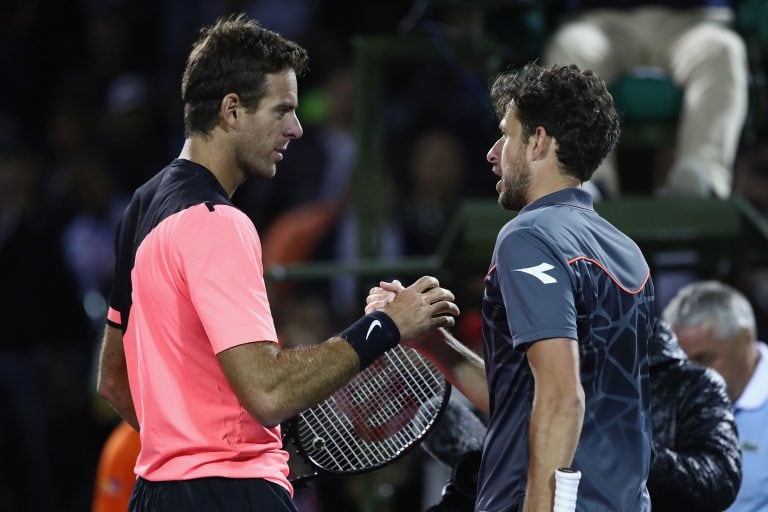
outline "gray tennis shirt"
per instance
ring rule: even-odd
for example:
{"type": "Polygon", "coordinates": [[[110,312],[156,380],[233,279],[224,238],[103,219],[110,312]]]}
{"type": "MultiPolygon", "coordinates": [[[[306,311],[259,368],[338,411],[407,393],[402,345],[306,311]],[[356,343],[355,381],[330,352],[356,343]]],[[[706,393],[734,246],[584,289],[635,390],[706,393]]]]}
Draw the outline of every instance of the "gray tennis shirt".
{"type": "Polygon", "coordinates": [[[651,510],[646,484],[650,461],[651,429],[648,362],[648,340],[652,334],[655,316],[653,287],[647,263],[636,244],[594,211],[590,195],[579,189],[565,189],[540,198],[527,206],[499,232],[485,286],[483,302],[483,327],[486,369],[490,396],[490,419],[479,479],[478,512],[507,512],[524,499],[529,453],[528,433],[534,385],[525,350],[531,344],[554,338],[570,338],[579,341],[581,379],[587,401],[583,427],[572,467],[581,471],[577,511],[635,512],[651,510]]]}

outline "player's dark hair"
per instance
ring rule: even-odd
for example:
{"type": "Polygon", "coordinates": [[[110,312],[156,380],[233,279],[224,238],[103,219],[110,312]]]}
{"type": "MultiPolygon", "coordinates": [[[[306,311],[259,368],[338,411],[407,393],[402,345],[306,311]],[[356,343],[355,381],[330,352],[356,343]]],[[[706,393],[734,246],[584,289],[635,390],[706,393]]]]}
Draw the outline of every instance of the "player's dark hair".
{"type": "Polygon", "coordinates": [[[216,125],[221,98],[230,93],[237,93],[246,108],[255,109],[265,92],[265,75],[292,69],[300,76],[306,69],[308,58],[306,50],[276,33],[262,28],[257,21],[249,19],[244,13],[218,19],[212,26],[203,28],[189,55],[183,75],[181,89],[184,112],[185,135],[189,136],[193,131],[208,135],[216,125]]]}
{"type": "Polygon", "coordinates": [[[491,89],[491,95],[497,116],[502,119],[511,105],[523,127],[522,134],[524,143],[532,135],[537,127],[542,127],[558,141],[557,157],[565,173],[586,182],[616,143],[620,134],[619,119],[613,101],[604,81],[590,71],[582,71],[575,65],[546,68],[530,62],[521,71],[501,74],[494,82],[491,89]]]}

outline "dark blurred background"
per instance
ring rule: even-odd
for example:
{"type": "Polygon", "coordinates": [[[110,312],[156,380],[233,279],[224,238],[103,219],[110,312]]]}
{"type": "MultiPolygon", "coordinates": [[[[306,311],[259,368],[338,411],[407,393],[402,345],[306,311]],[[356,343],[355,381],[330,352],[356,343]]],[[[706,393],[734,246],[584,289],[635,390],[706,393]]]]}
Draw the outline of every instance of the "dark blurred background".
{"type": "MultiPolygon", "coordinates": [[[[178,155],[183,139],[180,81],[186,55],[200,27],[227,13],[244,12],[310,50],[310,72],[300,80],[300,113],[306,136],[292,145],[272,182],[250,182],[238,191],[234,200],[253,220],[264,242],[265,265],[326,261],[340,267],[370,256],[385,261],[435,254],[458,206],[468,199],[495,201],[495,181],[484,155],[498,135],[486,88],[494,73],[539,58],[545,40],[563,12],[558,2],[515,1],[333,0],[3,0],[0,9],[0,333],[0,511],[89,511],[98,452],[119,418],[94,395],[94,363],[111,287],[114,226],[133,190],[178,155]],[[360,204],[360,180],[376,185],[377,204],[360,204]]],[[[290,346],[317,342],[360,314],[364,291],[379,278],[400,275],[390,268],[387,275],[361,277],[336,271],[324,279],[270,280],[270,295],[280,337],[290,346]]],[[[374,474],[318,486],[299,495],[302,510],[420,510],[438,490],[443,475],[432,477],[423,453],[416,451],[401,462],[374,474]]],[[[739,150],[735,192],[764,216],[768,210],[768,149],[765,137],[765,46],[747,25],[743,32],[750,39],[751,93],[750,118],[739,150]]],[[[751,298],[764,329],[768,303],[768,268],[759,262],[735,270],[727,257],[701,270],[695,256],[677,263],[669,274],[669,287],[698,277],[717,277],[735,284],[751,298]]],[[[479,342],[478,311],[484,264],[448,274],[465,314],[457,330],[470,344],[479,342]]],[[[652,168],[664,160],[665,147],[632,148],[620,156],[631,196],[649,193],[652,168]]]]}

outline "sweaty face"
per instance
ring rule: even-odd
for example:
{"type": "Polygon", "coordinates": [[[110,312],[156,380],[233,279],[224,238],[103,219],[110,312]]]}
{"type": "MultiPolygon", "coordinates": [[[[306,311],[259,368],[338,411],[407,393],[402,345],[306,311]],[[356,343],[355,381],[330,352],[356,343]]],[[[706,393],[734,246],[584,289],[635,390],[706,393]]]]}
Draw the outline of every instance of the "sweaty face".
{"type": "Polygon", "coordinates": [[[519,210],[528,204],[531,185],[531,171],[530,166],[526,159],[526,147],[522,139],[522,126],[514,113],[514,109],[509,108],[499,127],[502,134],[487,154],[487,159],[493,166],[493,172],[501,178],[497,184],[496,189],[499,194],[498,202],[501,207],[508,210],[519,210]]]}
{"type": "Polygon", "coordinates": [[[282,160],[290,140],[300,138],[304,132],[296,115],[296,109],[298,105],[298,92],[296,76],[292,69],[281,72],[267,75],[265,81],[265,94],[261,99],[256,109],[249,111],[242,107],[238,115],[242,115],[241,130],[238,137],[235,150],[238,167],[244,171],[247,176],[256,176],[269,179],[275,175],[277,162],[282,160]]]}

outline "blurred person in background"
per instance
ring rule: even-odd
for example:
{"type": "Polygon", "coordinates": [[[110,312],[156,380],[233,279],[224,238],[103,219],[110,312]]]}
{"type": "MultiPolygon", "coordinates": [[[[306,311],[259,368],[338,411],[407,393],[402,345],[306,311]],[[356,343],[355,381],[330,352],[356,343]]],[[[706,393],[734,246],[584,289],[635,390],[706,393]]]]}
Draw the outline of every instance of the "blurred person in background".
{"type": "Polygon", "coordinates": [[[77,207],[63,228],[61,238],[66,264],[76,278],[85,311],[92,323],[94,338],[100,333],[107,310],[106,305],[111,287],[115,261],[114,246],[114,231],[128,201],[128,197],[121,193],[116,178],[106,160],[97,154],[82,155],[63,168],[67,175],[71,196],[68,200],[77,207]]]}
{"type": "MultiPolygon", "coordinates": [[[[544,54],[544,63],[564,65],[573,64],[593,71],[609,83],[639,67],[655,67],[669,74],[676,85],[683,89],[684,97],[678,128],[675,160],[660,192],[679,195],[726,198],[732,194],[733,166],[746,115],[748,70],[745,45],[739,34],[728,27],[733,15],[729,0],[581,0],[568,2],[567,18],[551,37],[544,54]]],[[[590,182],[590,190],[599,198],[604,194],[616,196],[621,191],[614,153],[604,161],[590,182]]]]}
{"type": "Polygon", "coordinates": [[[735,499],[741,483],[741,455],[739,449],[739,439],[725,383],[721,377],[711,369],[690,362],[678,343],[677,338],[666,321],[658,318],[650,347],[650,371],[653,442],[648,486],[653,512],[676,512],[686,510],[701,512],[720,512],[726,509],[735,499]]]}
{"type": "Polygon", "coordinates": [[[80,477],[84,469],[82,460],[68,460],[72,450],[83,450],[86,385],[85,372],[78,355],[86,352],[87,328],[73,277],[64,264],[56,221],[45,208],[41,159],[23,140],[3,141],[0,153],[0,303],[3,328],[0,332],[0,409],[4,413],[0,425],[0,509],[12,511],[48,511],[67,505],[79,489],[79,483],[71,479],[80,477]]]}
{"type": "Polygon", "coordinates": [[[728,512],[755,512],[768,510],[768,348],[765,343],[758,341],[754,312],[746,297],[733,287],[717,281],[700,281],[682,287],[664,310],[664,316],[677,335],[681,346],[692,361],[716,370],[724,379],[731,399],[741,444],[743,477],[738,496],[728,512]]]}
{"type": "Polygon", "coordinates": [[[438,245],[443,236],[461,198],[466,170],[464,150],[459,139],[449,132],[441,129],[428,129],[419,134],[415,139],[407,163],[407,173],[401,217],[405,253],[409,255],[431,255],[437,253],[438,245]]]}
{"type": "Polygon", "coordinates": [[[117,178],[117,185],[120,190],[132,191],[149,178],[171,155],[153,85],[144,74],[137,72],[126,72],[118,75],[107,86],[99,133],[99,145],[108,158],[111,173],[117,178]]]}

